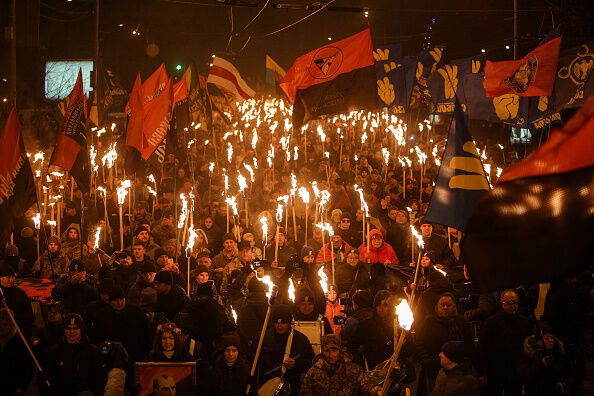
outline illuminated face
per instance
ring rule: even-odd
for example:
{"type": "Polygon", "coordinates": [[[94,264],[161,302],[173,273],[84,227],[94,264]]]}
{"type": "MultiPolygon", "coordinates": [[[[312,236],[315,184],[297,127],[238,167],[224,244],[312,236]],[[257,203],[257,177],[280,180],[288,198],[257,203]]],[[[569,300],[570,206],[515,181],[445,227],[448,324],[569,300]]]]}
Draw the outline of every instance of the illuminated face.
{"type": "Polygon", "coordinates": [[[551,334],[546,334],[543,336],[545,348],[548,350],[550,350],[554,347],[555,341],[555,339],[553,335],[551,334]]]}
{"type": "Polygon", "coordinates": [[[401,224],[407,224],[409,220],[407,214],[403,212],[399,211],[397,211],[395,219],[396,223],[401,224]]]}
{"type": "Polygon", "coordinates": [[[280,323],[276,322],[278,323],[274,323],[274,325],[275,331],[279,334],[285,334],[290,331],[291,327],[291,324],[280,323]]]}
{"type": "Polygon", "coordinates": [[[246,249],[238,252],[239,259],[244,262],[249,262],[253,261],[254,257],[253,253],[251,249],[246,249]]]}
{"type": "Polygon", "coordinates": [[[10,287],[14,286],[15,278],[15,276],[13,275],[10,275],[6,276],[0,277],[0,283],[2,287],[10,287]]]}
{"type": "Polygon", "coordinates": [[[308,315],[312,313],[313,312],[315,307],[312,301],[304,301],[300,303],[299,302],[298,308],[300,312],[304,315],[308,315]]]}
{"type": "Polygon", "coordinates": [[[200,272],[196,277],[196,279],[197,283],[201,284],[205,283],[209,280],[209,276],[208,272],[200,272]]]}
{"type": "Polygon", "coordinates": [[[144,257],[145,251],[145,247],[142,245],[134,245],[132,251],[133,249],[133,254],[136,260],[142,260],[144,257]]]}
{"type": "Polygon", "coordinates": [[[278,244],[282,246],[285,242],[285,234],[281,233],[278,233],[276,237],[277,239],[278,244]]]}
{"type": "Polygon", "coordinates": [[[341,219],[341,214],[337,212],[332,214],[332,221],[335,223],[339,223],[341,219]]]}
{"type": "Polygon", "coordinates": [[[435,310],[439,318],[440,317],[451,317],[457,315],[457,310],[455,302],[450,296],[442,296],[438,301],[436,305],[435,310]]]}
{"type": "Polygon", "coordinates": [[[225,360],[228,365],[233,365],[236,361],[238,357],[239,352],[237,348],[234,346],[229,346],[225,348],[224,354],[225,360]]]}
{"type": "Polygon", "coordinates": [[[340,228],[343,230],[348,230],[350,227],[351,223],[350,219],[346,218],[342,218],[340,222],[340,228]]]}
{"type": "Polygon", "coordinates": [[[304,262],[309,264],[314,262],[315,258],[312,251],[308,255],[303,258],[303,262],[304,262]]]}
{"type": "Polygon", "coordinates": [[[352,253],[347,255],[347,264],[352,267],[356,267],[358,263],[358,256],[356,253],[352,253]]]}
{"type": "Polygon", "coordinates": [[[79,327],[75,325],[68,325],[65,329],[65,335],[66,341],[70,344],[78,343],[81,339],[82,336],[80,327],[79,327]]]}
{"type": "Polygon", "coordinates": [[[223,249],[227,252],[233,252],[235,249],[235,241],[228,239],[223,242],[223,249]]]}
{"type": "Polygon", "coordinates": [[[78,231],[75,229],[70,229],[68,232],[68,238],[72,240],[78,239],[78,231]]]}
{"type": "Polygon", "coordinates": [[[175,339],[173,335],[169,332],[163,332],[161,339],[161,343],[162,345],[163,351],[168,352],[173,351],[175,347],[175,339]]]}
{"type": "Polygon", "coordinates": [[[137,239],[143,242],[148,242],[149,238],[149,233],[146,231],[142,231],[138,234],[137,239]]]}
{"type": "Polygon", "coordinates": [[[396,221],[397,217],[399,212],[396,210],[391,210],[388,212],[388,216],[392,221],[396,221]]]}
{"type": "Polygon", "coordinates": [[[126,300],[125,298],[120,298],[110,301],[110,304],[113,309],[118,312],[125,308],[126,300]]]}
{"type": "Polygon", "coordinates": [[[58,244],[53,242],[51,242],[48,244],[49,252],[54,253],[56,253],[58,250],[58,244]]]}
{"type": "Polygon", "coordinates": [[[146,272],[148,273],[143,273],[141,274],[146,283],[150,283],[148,284],[153,283],[156,273],[154,272],[146,272]]]}
{"type": "Polygon", "coordinates": [[[381,247],[383,242],[383,239],[381,235],[374,235],[371,239],[371,243],[374,248],[376,248],[376,249],[381,247]]]}
{"type": "Polygon", "coordinates": [[[336,301],[337,297],[337,294],[335,290],[333,289],[332,289],[328,291],[328,301],[332,302],[336,301]]]}
{"type": "Polygon", "coordinates": [[[334,234],[332,237],[332,242],[335,248],[338,247],[340,247],[342,244],[342,239],[341,235],[338,234],[334,234]]]}
{"type": "Polygon", "coordinates": [[[509,314],[516,314],[518,310],[519,306],[519,299],[518,295],[514,292],[508,291],[503,294],[501,300],[502,307],[505,312],[509,314]]]}
{"type": "Polygon", "coordinates": [[[421,263],[422,267],[426,268],[430,266],[431,262],[430,258],[426,255],[423,255],[422,260],[421,258],[421,263]]]}
{"type": "Polygon", "coordinates": [[[324,358],[326,362],[332,365],[337,363],[340,357],[340,350],[336,347],[330,347],[325,350],[323,354],[324,354],[324,358]]]}
{"type": "Polygon", "coordinates": [[[210,268],[212,263],[211,259],[207,256],[203,256],[198,259],[198,264],[208,266],[206,267],[210,268]]]}
{"type": "Polygon", "coordinates": [[[423,237],[430,237],[432,233],[433,228],[431,224],[422,224],[421,227],[421,233],[423,237]]]}

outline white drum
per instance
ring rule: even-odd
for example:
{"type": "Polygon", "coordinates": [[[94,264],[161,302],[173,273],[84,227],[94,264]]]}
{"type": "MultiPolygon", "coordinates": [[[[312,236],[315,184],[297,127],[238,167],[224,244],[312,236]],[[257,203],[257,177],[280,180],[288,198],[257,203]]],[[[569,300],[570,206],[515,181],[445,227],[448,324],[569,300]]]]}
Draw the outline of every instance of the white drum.
{"type": "Polygon", "coordinates": [[[317,321],[295,321],[293,328],[298,331],[304,334],[308,338],[313,349],[316,355],[321,353],[321,338],[324,334],[324,323],[322,319],[317,321]]]}

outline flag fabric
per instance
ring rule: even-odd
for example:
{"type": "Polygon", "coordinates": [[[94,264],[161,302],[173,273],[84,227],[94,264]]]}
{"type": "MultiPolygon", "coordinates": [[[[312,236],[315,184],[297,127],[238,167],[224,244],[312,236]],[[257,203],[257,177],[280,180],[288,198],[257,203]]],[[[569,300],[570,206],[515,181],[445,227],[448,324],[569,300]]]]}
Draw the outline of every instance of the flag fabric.
{"type": "Polygon", "coordinates": [[[281,66],[268,55],[266,55],[266,83],[270,85],[274,86],[279,83],[285,78],[286,72],[281,66]]]}
{"type": "Polygon", "coordinates": [[[147,104],[159,96],[161,92],[164,88],[169,78],[166,71],[165,65],[161,64],[158,69],[149,76],[142,85],[142,101],[143,105],[147,104]]]}
{"type": "Polygon", "coordinates": [[[428,81],[429,76],[444,64],[444,55],[446,47],[444,43],[436,46],[425,49],[418,56],[414,83],[409,90],[411,90],[408,94],[410,107],[416,107],[423,101],[427,101],[432,97],[428,87],[428,81]]]}
{"type": "Polygon", "coordinates": [[[50,170],[54,168],[65,171],[69,171],[72,177],[74,177],[79,189],[83,192],[89,192],[90,172],[90,167],[88,156],[86,137],[85,133],[87,112],[86,105],[86,98],[83,90],[82,75],[82,71],[79,70],[77,81],[69,97],[67,110],[64,116],[58,139],[50,160],[50,170]]]}
{"type": "Polygon", "coordinates": [[[391,44],[376,45],[373,54],[375,68],[377,93],[380,105],[394,109],[395,113],[401,114],[405,112],[406,106],[406,88],[404,81],[401,77],[404,73],[404,66],[402,62],[402,43],[389,43],[391,44]]]}
{"type": "Polygon", "coordinates": [[[438,174],[437,180],[427,212],[425,216],[425,220],[452,227],[462,231],[466,231],[466,225],[473,209],[484,194],[491,189],[483,168],[482,162],[464,119],[464,115],[459,101],[455,100],[454,114],[438,174]]]}
{"type": "Polygon", "coordinates": [[[246,83],[234,65],[230,62],[220,57],[215,57],[210,68],[207,82],[213,84],[233,96],[235,102],[240,102],[251,98],[255,95],[255,91],[246,83]]]}
{"type": "Polygon", "coordinates": [[[484,85],[487,97],[493,97],[505,94],[515,94],[521,96],[550,96],[553,90],[561,43],[560,27],[558,27],[543,40],[538,47],[519,60],[495,62],[487,61],[485,68],[485,76],[484,85]]]}
{"type": "Polygon", "coordinates": [[[128,118],[125,143],[127,151],[126,156],[126,168],[134,170],[136,174],[141,172],[142,163],[141,154],[143,150],[143,120],[144,116],[142,100],[142,84],[140,74],[138,73],[125,108],[128,118]]]}
{"type": "Polygon", "coordinates": [[[143,145],[141,153],[144,160],[148,160],[155,150],[164,140],[169,132],[173,100],[173,85],[170,77],[158,96],[149,102],[144,104],[143,109],[143,145]]]}
{"type": "Polygon", "coordinates": [[[587,98],[594,94],[594,79],[591,74],[594,69],[594,40],[591,40],[578,47],[565,50],[560,55],[554,89],[554,106],[557,111],[569,108],[581,107],[587,98]]]}
{"type": "Polygon", "coordinates": [[[111,68],[105,67],[102,71],[103,94],[102,103],[102,108],[103,112],[123,112],[125,106],[128,93],[121,83],[119,79],[111,68]]]}
{"type": "MultiPolygon", "coordinates": [[[[485,54],[479,55],[453,61],[439,68],[429,76],[427,81],[428,87],[434,107],[433,114],[452,114],[455,106],[455,99],[458,93],[464,91],[464,77],[468,74],[477,74],[481,72],[484,66],[485,60],[485,54]]],[[[458,95],[458,99],[461,103],[463,111],[466,112],[466,105],[463,95],[458,95]]]]}
{"type": "Polygon", "coordinates": [[[14,220],[24,214],[33,204],[36,200],[36,190],[32,170],[26,152],[22,135],[20,130],[17,111],[13,108],[8,118],[0,139],[0,182],[0,217],[2,221],[0,229],[0,249],[3,250],[7,243],[14,226],[14,220]]]}
{"type": "Polygon", "coordinates": [[[526,158],[505,170],[494,189],[479,202],[468,224],[467,233],[462,241],[462,252],[473,282],[481,291],[498,290],[523,284],[537,284],[561,279],[587,269],[594,257],[590,239],[594,231],[594,172],[594,97],[590,97],[586,103],[561,130],[554,130],[547,141],[526,158]]]}
{"type": "Polygon", "coordinates": [[[375,109],[379,107],[376,90],[376,81],[370,28],[344,39],[319,48],[297,58],[287,73],[280,86],[294,105],[293,110],[293,125],[298,128],[304,123],[319,116],[366,109],[375,109]]]}

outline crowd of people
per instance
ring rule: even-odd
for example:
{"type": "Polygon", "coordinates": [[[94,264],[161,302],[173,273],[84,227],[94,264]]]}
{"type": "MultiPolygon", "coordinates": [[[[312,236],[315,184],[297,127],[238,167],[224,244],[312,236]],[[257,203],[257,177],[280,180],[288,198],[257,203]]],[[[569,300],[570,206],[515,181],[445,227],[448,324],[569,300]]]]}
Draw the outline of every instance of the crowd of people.
{"type": "MultiPolygon", "coordinates": [[[[401,168],[395,156],[386,163],[380,148],[390,144],[387,138],[360,144],[358,136],[347,134],[343,149],[340,138],[306,146],[296,141],[303,155],[289,163],[282,153],[282,144],[272,133],[267,141],[279,151],[271,167],[259,169],[247,194],[239,196],[239,213],[229,214],[224,172],[211,170],[211,154],[194,143],[184,155],[168,155],[153,182],[134,174],[121,228],[116,178],[104,201],[94,188],[87,195],[74,188],[72,198],[65,203],[59,226],[34,228],[32,207],[14,226],[13,243],[6,247],[0,271],[1,288],[8,308],[0,311],[0,395],[24,394],[33,388],[48,395],[108,394],[137,394],[136,362],[195,362],[196,374],[192,389],[199,395],[241,395],[249,385],[252,393],[275,378],[282,378],[285,392],[296,395],[379,395],[388,371],[398,330],[394,306],[403,299],[413,300],[414,323],[392,372],[390,395],[408,388],[420,395],[577,395],[581,390],[589,344],[591,271],[550,285],[540,320],[533,313],[539,301],[539,285],[482,293],[474,290],[460,255],[458,231],[424,220],[438,166],[430,161],[401,168]],[[302,185],[317,179],[317,188],[328,191],[331,197],[323,210],[306,212],[305,205],[295,203],[277,227],[274,219],[278,198],[291,193],[293,173],[302,185]],[[33,314],[30,297],[19,285],[28,278],[42,278],[53,284],[50,298],[41,301],[41,310],[33,314]],[[186,250],[182,228],[178,226],[181,193],[195,196],[190,222],[196,231],[195,244],[186,250]],[[291,325],[304,322],[316,323],[323,335],[316,341],[291,325]],[[43,370],[39,372],[11,320],[12,316],[43,370]],[[409,229],[412,224],[423,237],[424,246],[419,248],[409,229]],[[269,234],[260,228],[260,218],[268,217],[269,234]],[[327,221],[333,232],[315,226],[327,221]],[[355,186],[361,187],[368,214],[355,186]],[[268,275],[275,287],[263,282],[268,275]],[[37,240],[42,249],[37,257],[37,240]]],[[[233,135],[235,152],[225,171],[240,169],[253,157],[266,164],[264,154],[244,148],[233,135]]],[[[175,394],[175,387],[166,376],[153,382],[153,394],[175,394]]],[[[418,147],[430,153],[433,143],[427,134],[418,147]]],[[[219,154],[223,162],[226,146],[221,138],[219,154]]]]}

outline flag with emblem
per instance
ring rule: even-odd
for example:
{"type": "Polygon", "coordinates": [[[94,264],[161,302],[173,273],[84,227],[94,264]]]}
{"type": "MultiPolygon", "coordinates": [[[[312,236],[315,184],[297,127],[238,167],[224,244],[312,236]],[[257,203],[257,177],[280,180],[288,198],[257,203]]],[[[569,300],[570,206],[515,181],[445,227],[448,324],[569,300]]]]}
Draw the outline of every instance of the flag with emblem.
{"type": "Polygon", "coordinates": [[[417,107],[422,101],[429,100],[431,96],[428,85],[428,79],[431,74],[443,66],[444,60],[445,44],[441,44],[426,49],[421,52],[418,57],[415,73],[415,79],[409,93],[408,92],[410,107],[417,107]]]}
{"type": "Polygon", "coordinates": [[[442,158],[435,187],[425,218],[426,220],[465,231],[468,219],[479,200],[490,188],[480,157],[468,129],[460,103],[455,99],[455,108],[445,149],[442,158]]]}
{"type": "Polygon", "coordinates": [[[560,27],[557,27],[542,40],[538,47],[519,60],[495,62],[487,61],[485,68],[485,76],[484,85],[487,97],[493,97],[505,94],[515,94],[521,96],[550,96],[553,90],[561,43],[560,27]]]}
{"type": "Polygon", "coordinates": [[[406,88],[404,77],[405,73],[402,54],[402,43],[392,43],[375,46],[373,53],[376,77],[377,93],[380,105],[390,108],[396,113],[404,113],[407,107],[406,88]]]}
{"type": "Polygon", "coordinates": [[[594,69],[594,40],[591,40],[577,47],[565,50],[560,55],[554,89],[554,106],[557,111],[569,108],[581,107],[589,96],[594,95],[594,77],[592,76],[594,69]]]}
{"type": "Polygon", "coordinates": [[[349,37],[314,50],[296,59],[280,86],[294,105],[293,110],[293,123],[295,127],[300,127],[303,123],[321,116],[365,109],[375,109],[379,106],[377,98],[373,53],[370,28],[349,37]]]}
{"type": "MultiPolygon", "coordinates": [[[[427,81],[429,90],[431,94],[431,99],[434,105],[433,114],[452,114],[455,106],[455,98],[459,92],[464,92],[463,79],[467,74],[477,74],[481,72],[484,66],[485,54],[475,56],[452,61],[448,64],[441,67],[431,74],[427,81]]],[[[459,95],[458,99],[461,103],[463,109],[466,113],[466,106],[463,95],[459,95]]]]}
{"type": "Polygon", "coordinates": [[[473,284],[481,290],[499,290],[524,284],[537,284],[562,279],[587,269],[594,259],[594,251],[591,247],[591,236],[594,232],[594,144],[594,97],[590,97],[582,108],[561,129],[553,130],[548,140],[523,160],[507,168],[500,177],[494,189],[483,197],[472,214],[461,246],[464,259],[468,267],[473,284]]]}
{"type": "Polygon", "coordinates": [[[14,226],[15,219],[22,216],[32,206],[36,199],[36,189],[31,167],[26,152],[16,109],[12,108],[4,129],[0,137],[0,179],[0,217],[2,221],[0,227],[0,250],[4,250],[14,226]]]}
{"type": "Polygon", "coordinates": [[[83,90],[82,69],[79,72],[76,83],[68,99],[68,106],[62,124],[59,136],[49,163],[50,171],[56,170],[65,171],[69,171],[72,177],[74,177],[79,189],[83,192],[89,192],[90,172],[90,166],[88,158],[87,143],[85,132],[87,115],[86,98],[83,90]]]}

